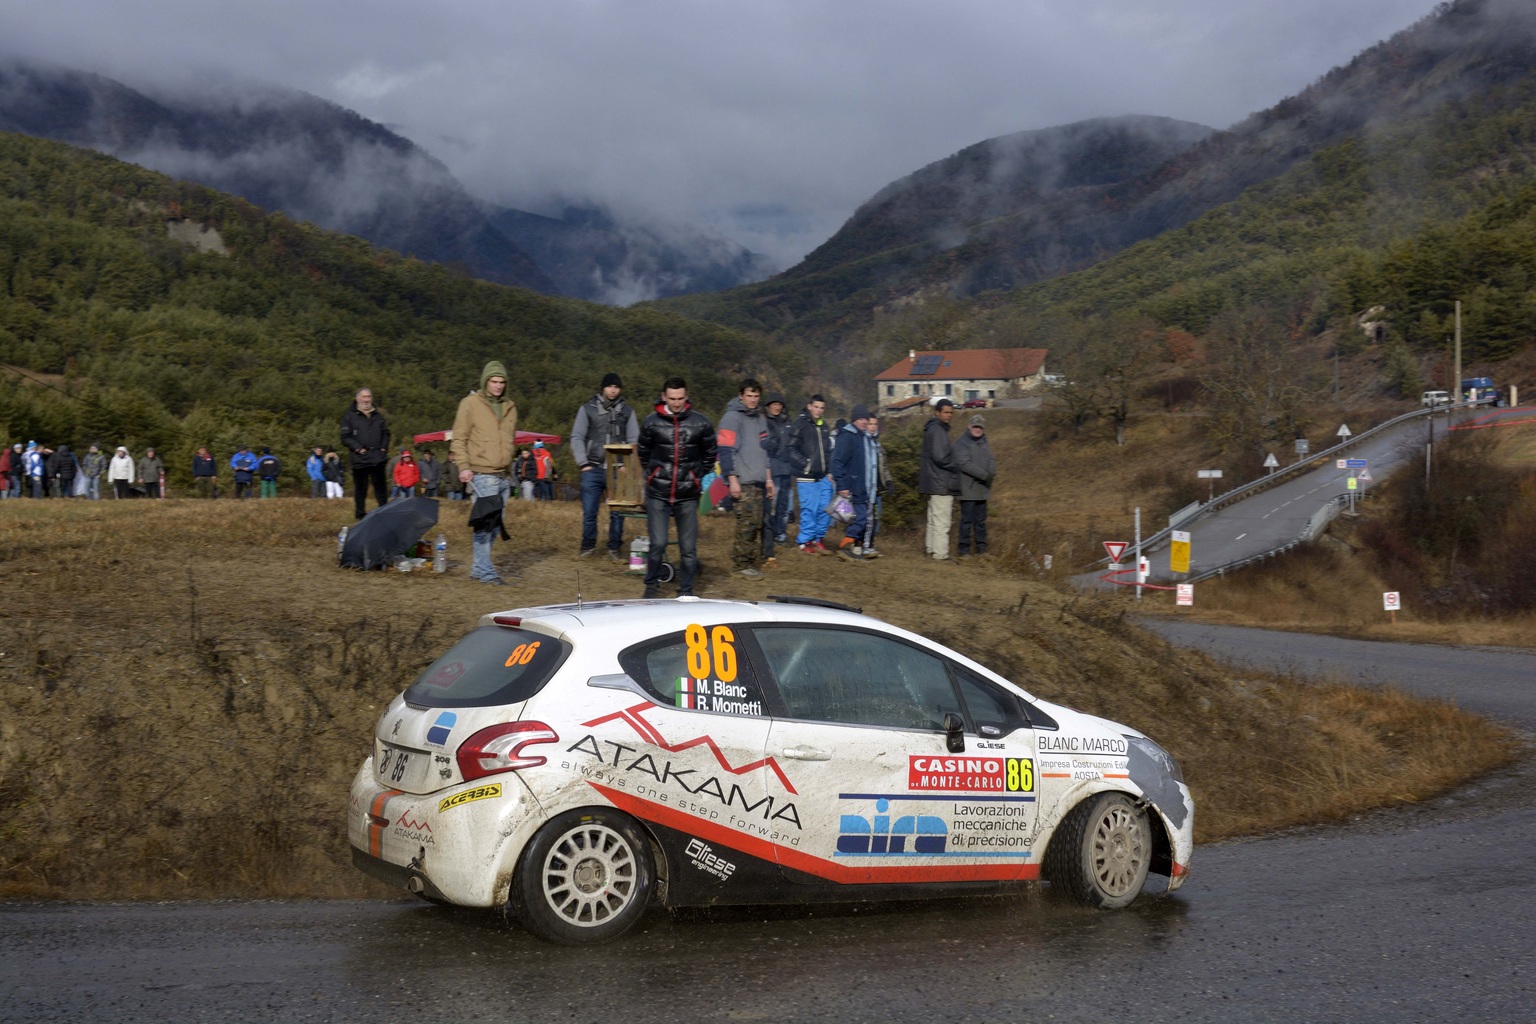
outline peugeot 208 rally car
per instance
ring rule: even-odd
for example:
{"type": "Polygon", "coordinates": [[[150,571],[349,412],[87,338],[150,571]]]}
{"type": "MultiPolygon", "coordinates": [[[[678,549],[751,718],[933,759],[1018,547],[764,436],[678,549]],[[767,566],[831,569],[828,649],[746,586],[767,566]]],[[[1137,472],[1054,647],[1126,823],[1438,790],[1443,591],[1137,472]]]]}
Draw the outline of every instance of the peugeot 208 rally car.
{"type": "Polygon", "coordinates": [[[800,598],[758,603],[680,598],[527,608],[492,614],[434,662],[383,713],[349,796],[348,833],[357,867],[424,897],[471,907],[504,907],[533,933],[559,943],[597,943],[623,934],[652,904],[669,906],[881,899],[984,891],[1043,878],[1082,904],[1113,909],[1132,903],[1153,871],[1175,890],[1187,877],[1192,849],[1192,802],[1174,758],[1137,730],[1040,700],[982,666],[921,636],[846,609],[800,598]]]}

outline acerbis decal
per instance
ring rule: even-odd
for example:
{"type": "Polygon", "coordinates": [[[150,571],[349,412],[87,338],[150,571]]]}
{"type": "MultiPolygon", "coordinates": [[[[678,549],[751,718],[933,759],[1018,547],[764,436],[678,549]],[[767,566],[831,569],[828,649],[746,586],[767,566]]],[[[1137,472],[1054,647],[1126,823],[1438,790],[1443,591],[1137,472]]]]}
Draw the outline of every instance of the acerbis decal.
{"type": "Polygon", "coordinates": [[[456,713],[448,711],[442,711],[427,732],[426,741],[429,746],[445,747],[457,719],[456,713]]]}
{"type": "Polygon", "coordinates": [[[735,864],[720,857],[714,853],[712,847],[697,838],[691,838],[684,852],[694,866],[723,880],[729,879],[736,869],[735,864]]]}
{"type": "Polygon", "coordinates": [[[494,797],[502,796],[502,785],[498,783],[492,783],[461,792],[440,801],[437,808],[440,813],[466,803],[494,797]]]}
{"type": "Polygon", "coordinates": [[[1028,758],[983,757],[948,757],[928,755],[909,755],[908,790],[996,792],[1032,792],[1034,788],[1034,762],[1028,758]]]}
{"type": "Polygon", "coordinates": [[[1100,754],[1125,756],[1128,751],[1127,741],[1122,737],[1091,737],[1054,735],[1046,733],[1039,733],[1037,743],[1038,753],[1075,754],[1100,754]]]}
{"type": "Polygon", "coordinates": [[[941,854],[946,850],[948,831],[942,818],[930,815],[901,815],[892,820],[887,799],[881,797],[875,801],[875,813],[870,819],[856,814],[840,814],[836,851],[839,856],[917,856],[941,854]]]}

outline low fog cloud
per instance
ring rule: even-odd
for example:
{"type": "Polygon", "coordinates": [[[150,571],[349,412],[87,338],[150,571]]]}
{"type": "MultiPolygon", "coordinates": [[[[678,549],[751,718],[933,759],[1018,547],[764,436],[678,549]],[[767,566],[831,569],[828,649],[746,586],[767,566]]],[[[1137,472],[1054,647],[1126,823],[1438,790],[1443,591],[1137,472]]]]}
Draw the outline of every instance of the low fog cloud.
{"type": "Polygon", "coordinates": [[[987,137],[1103,116],[1152,113],[1222,128],[1299,90],[1336,65],[1431,13],[1433,0],[1101,0],[1081,5],[1052,0],[761,0],[753,4],[691,0],[451,0],[443,4],[274,0],[260,5],[212,5],[194,0],[59,0],[26,6],[11,0],[0,50],[114,76],[140,88],[182,89],[211,71],[301,89],[355,110],[422,144],[481,198],[542,213],[590,202],[655,223],[681,222],[713,229],[786,267],[823,240],[863,201],[894,179],[987,137]]]}

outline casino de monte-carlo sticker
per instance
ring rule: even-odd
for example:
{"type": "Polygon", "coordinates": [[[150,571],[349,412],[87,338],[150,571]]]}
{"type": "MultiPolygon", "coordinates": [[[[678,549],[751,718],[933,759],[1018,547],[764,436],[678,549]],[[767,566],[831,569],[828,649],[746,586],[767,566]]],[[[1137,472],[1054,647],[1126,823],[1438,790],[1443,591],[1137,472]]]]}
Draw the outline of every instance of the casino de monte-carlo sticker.
{"type": "Polygon", "coordinates": [[[1028,793],[1034,790],[1034,768],[1032,759],[995,756],[909,755],[908,790],[918,792],[1028,793]]]}

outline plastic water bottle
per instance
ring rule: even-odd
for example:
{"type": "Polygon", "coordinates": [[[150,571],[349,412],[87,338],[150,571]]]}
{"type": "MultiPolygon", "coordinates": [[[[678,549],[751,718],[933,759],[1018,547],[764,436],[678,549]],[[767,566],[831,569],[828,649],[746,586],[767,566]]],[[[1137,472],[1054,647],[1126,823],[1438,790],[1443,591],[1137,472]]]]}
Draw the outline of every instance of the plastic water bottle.
{"type": "Polygon", "coordinates": [[[343,553],[345,542],[348,535],[348,527],[343,526],[339,531],[337,537],[337,553],[339,559],[343,553]]]}
{"type": "Polygon", "coordinates": [[[645,572],[647,568],[649,541],[647,535],[635,539],[631,542],[629,550],[629,559],[628,572],[645,572]]]}
{"type": "Polygon", "coordinates": [[[447,543],[446,536],[440,532],[437,537],[433,546],[433,571],[440,574],[446,571],[447,557],[447,543]]]}

